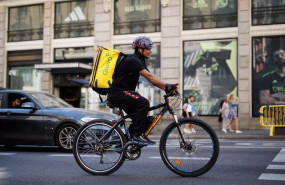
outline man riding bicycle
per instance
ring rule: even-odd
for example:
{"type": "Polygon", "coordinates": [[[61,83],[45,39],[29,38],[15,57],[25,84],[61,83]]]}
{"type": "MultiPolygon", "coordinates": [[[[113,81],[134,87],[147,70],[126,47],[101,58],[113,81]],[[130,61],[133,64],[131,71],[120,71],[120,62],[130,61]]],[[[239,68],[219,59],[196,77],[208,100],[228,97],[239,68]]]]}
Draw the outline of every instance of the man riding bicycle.
{"type": "Polygon", "coordinates": [[[115,106],[123,109],[127,114],[131,115],[132,123],[129,128],[130,134],[134,141],[142,142],[146,144],[156,144],[145,136],[144,133],[146,129],[146,122],[150,104],[148,100],[135,91],[140,75],[144,77],[151,83],[161,89],[166,91],[166,93],[169,93],[177,88],[175,84],[168,84],[163,82],[150,73],[146,65],[145,60],[150,58],[153,45],[152,41],[148,37],[142,36],[134,39],[132,46],[134,50],[134,54],[127,56],[124,60],[118,67],[116,73],[115,79],[113,85],[108,94],[108,101],[115,106]]]}

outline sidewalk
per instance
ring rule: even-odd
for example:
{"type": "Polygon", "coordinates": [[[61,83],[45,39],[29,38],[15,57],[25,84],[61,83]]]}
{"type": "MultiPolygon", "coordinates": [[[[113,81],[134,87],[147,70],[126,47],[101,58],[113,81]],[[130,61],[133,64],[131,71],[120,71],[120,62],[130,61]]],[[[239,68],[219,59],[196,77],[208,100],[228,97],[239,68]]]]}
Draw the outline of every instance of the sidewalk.
{"type": "MultiPolygon", "coordinates": [[[[215,130],[216,133],[219,139],[276,139],[285,140],[285,135],[271,136],[269,136],[269,129],[264,129],[260,130],[242,130],[243,133],[239,134],[233,133],[224,133],[220,130],[215,130]]],[[[154,139],[160,139],[161,136],[163,131],[152,131],[154,132],[150,133],[149,138],[154,139]]]]}

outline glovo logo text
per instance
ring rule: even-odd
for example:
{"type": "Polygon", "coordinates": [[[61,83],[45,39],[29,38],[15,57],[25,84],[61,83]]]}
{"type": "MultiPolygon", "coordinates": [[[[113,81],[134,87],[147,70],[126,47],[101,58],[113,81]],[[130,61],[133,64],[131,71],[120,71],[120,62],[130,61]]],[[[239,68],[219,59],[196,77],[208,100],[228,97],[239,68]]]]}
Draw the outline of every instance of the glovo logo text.
{"type": "Polygon", "coordinates": [[[110,65],[112,60],[112,58],[109,53],[106,53],[107,60],[108,60],[106,65],[104,69],[103,70],[103,75],[107,75],[109,70],[110,65]]]}

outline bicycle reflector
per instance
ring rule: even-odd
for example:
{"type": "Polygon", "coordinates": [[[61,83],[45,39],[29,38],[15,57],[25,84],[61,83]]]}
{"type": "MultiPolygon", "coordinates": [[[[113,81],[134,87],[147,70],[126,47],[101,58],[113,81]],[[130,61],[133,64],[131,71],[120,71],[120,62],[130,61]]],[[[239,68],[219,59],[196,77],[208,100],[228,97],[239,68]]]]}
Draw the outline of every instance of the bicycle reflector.
{"type": "Polygon", "coordinates": [[[175,159],[176,164],[180,166],[181,166],[181,163],[179,159],[175,159]]]}

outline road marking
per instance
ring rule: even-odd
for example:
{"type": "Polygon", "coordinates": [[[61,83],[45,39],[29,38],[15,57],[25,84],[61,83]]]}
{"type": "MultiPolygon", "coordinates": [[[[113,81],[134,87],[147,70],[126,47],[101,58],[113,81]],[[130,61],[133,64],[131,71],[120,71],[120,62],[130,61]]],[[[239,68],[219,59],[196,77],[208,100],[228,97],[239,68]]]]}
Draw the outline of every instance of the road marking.
{"type": "Polygon", "coordinates": [[[47,156],[54,157],[71,157],[74,155],[72,154],[51,154],[47,156]]]}
{"type": "MultiPolygon", "coordinates": [[[[168,159],[184,159],[199,160],[210,160],[210,158],[204,158],[190,157],[168,157],[168,159]]],[[[161,157],[159,156],[155,156],[151,157],[148,158],[152,159],[161,159],[161,157]]]]}
{"type": "Polygon", "coordinates": [[[272,169],[281,170],[285,170],[285,165],[270,165],[265,169],[272,169]]]}
{"type": "Polygon", "coordinates": [[[279,153],[273,160],[273,162],[285,162],[285,148],[283,148],[279,153]]]}
{"type": "Polygon", "coordinates": [[[15,155],[17,153],[8,153],[0,152],[0,155],[5,156],[11,155],[15,155]]]}
{"type": "Polygon", "coordinates": [[[5,168],[0,168],[0,179],[3,179],[9,177],[9,175],[5,170],[5,168]]]}
{"type": "Polygon", "coordinates": [[[277,174],[267,173],[263,173],[259,178],[259,180],[274,180],[281,181],[285,181],[285,174],[277,174]]]}

